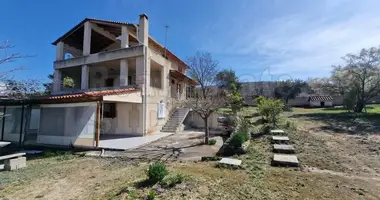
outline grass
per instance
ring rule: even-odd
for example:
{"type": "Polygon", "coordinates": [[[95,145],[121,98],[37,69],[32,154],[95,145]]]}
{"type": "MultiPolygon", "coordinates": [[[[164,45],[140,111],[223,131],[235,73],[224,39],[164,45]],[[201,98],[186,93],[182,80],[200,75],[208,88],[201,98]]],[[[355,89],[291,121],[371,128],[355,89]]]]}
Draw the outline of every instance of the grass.
{"type": "MultiPolygon", "coordinates": [[[[352,135],[332,129],[325,129],[327,122],[345,123],[344,118],[338,117],[346,115],[343,111],[323,109],[301,109],[295,108],[294,112],[285,114],[297,126],[292,130],[287,130],[287,134],[295,146],[297,155],[301,162],[302,168],[282,168],[269,166],[272,155],[270,143],[267,136],[259,134],[255,135],[248,148],[247,154],[235,157],[243,161],[242,168],[234,170],[223,168],[216,168],[216,161],[198,162],[166,162],[167,167],[171,175],[164,178],[165,184],[146,185],[142,184],[147,178],[146,171],[151,163],[118,159],[90,158],[77,155],[68,155],[71,159],[63,159],[66,154],[56,153],[51,153],[39,159],[28,160],[28,167],[17,171],[0,173],[0,199],[31,199],[35,198],[54,199],[146,199],[148,194],[154,192],[155,199],[229,199],[233,200],[244,199],[380,199],[380,193],[378,187],[380,180],[380,137],[375,135],[371,136],[352,135]]],[[[248,116],[253,114],[255,107],[247,107],[241,111],[248,116]]],[[[378,105],[373,105],[370,115],[374,117],[372,121],[376,120],[378,105]]]]}

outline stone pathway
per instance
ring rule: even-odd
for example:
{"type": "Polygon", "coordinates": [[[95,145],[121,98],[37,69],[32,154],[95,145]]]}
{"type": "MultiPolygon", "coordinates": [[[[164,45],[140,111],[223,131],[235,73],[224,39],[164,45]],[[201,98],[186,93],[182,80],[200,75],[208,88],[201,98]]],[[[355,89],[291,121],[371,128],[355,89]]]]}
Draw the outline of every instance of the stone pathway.
{"type": "MultiPolygon", "coordinates": [[[[291,145],[287,143],[291,142],[287,136],[272,136],[273,150],[274,154],[272,162],[272,165],[283,166],[287,166],[298,167],[299,163],[298,159],[296,155],[294,155],[295,151],[295,148],[291,145]]],[[[282,130],[272,130],[271,133],[286,133],[282,130]]]]}

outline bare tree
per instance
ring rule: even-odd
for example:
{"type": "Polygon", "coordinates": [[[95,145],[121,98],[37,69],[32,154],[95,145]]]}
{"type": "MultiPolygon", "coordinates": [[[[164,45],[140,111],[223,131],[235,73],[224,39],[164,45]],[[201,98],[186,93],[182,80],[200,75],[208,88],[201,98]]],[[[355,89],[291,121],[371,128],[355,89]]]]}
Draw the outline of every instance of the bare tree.
{"type": "Polygon", "coordinates": [[[225,105],[226,101],[225,96],[216,85],[216,77],[218,73],[218,62],[212,59],[211,53],[206,52],[198,52],[193,56],[188,58],[186,63],[190,66],[189,74],[191,78],[199,83],[199,89],[194,98],[188,99],[184,102],[185,106],[191,108],[195,112],[202,118],[204,122],[205,132],[205,142],[207,145],[209,138],[209,124],[208,120],[209,116],[219,108],[225,105]]]}
{"type": "MultiPolygon", "coordinates": [[[[9,98],[26,98],[30,96],[39,92],[41,88],[40,81],[33,79],[26,80],[22,81],[18,81],[14,80],[13,73],[25,69],[22,67],[16,67],[9,69],[3,69],[5,68],[0,69],[0,77],[1,91],[1,95],[6,96],[9,98]]],[[[3,42],[0,42],[0,65],[4,65],[8,63],[14,62],[17,60],[29,57],[31,57],[27,55],[23,55],[18,53],[12,53],[10,50],[15,46],[7,41],[3,42]]]]}

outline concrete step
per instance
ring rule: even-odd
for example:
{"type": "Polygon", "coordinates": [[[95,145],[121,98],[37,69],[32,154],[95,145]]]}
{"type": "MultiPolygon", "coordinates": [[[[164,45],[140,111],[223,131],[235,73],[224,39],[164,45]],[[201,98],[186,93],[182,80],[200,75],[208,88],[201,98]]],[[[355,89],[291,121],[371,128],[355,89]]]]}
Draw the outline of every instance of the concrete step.
{"type": "Polygon", "coordinates": [[[174,129],[162,129],[161,132],[175,132],[178,130],[174,129]]]}

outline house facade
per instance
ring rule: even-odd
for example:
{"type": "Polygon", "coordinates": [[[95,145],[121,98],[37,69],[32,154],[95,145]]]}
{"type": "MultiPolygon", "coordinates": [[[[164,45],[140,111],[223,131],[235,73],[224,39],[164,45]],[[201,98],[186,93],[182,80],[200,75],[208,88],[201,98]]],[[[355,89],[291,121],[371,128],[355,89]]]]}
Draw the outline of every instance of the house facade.
{"type": "MultiPolygon", "coordinates": [[[[27,110],[22,115],[29,115],[24,126],[25,134],[12,140],[24,141],[24,138],[33,138],[37,144],[65,145],[98,147],[102,139],[123,137],[144,136],[160,132],[173,113],[177,113],[176,120],[180,122],[174,125],[179,126],[189,111],[179,108],[179,103],[187,97],[189,89],[197,83],[185,75],[189,67],[179,58],[155,40],[149,34],[149,23],[147,15],[141,14],[137,24],[86,18],[52,43],[56,46],[56,58],[53,64],[54,72],[53,90],[51,95],[35,99],[27,106],[27,110]],[[65,84],[65,80],[70,80],[70,87],[65,84]],[[29,127],[33,120],[39,122],[33,122],[35,127],[29,127]]],[[[175,131],[177,127],[171,127],[165,131],[175,131]]],[[[1,137],[2,140],[13,139],[1,137]]]]}

